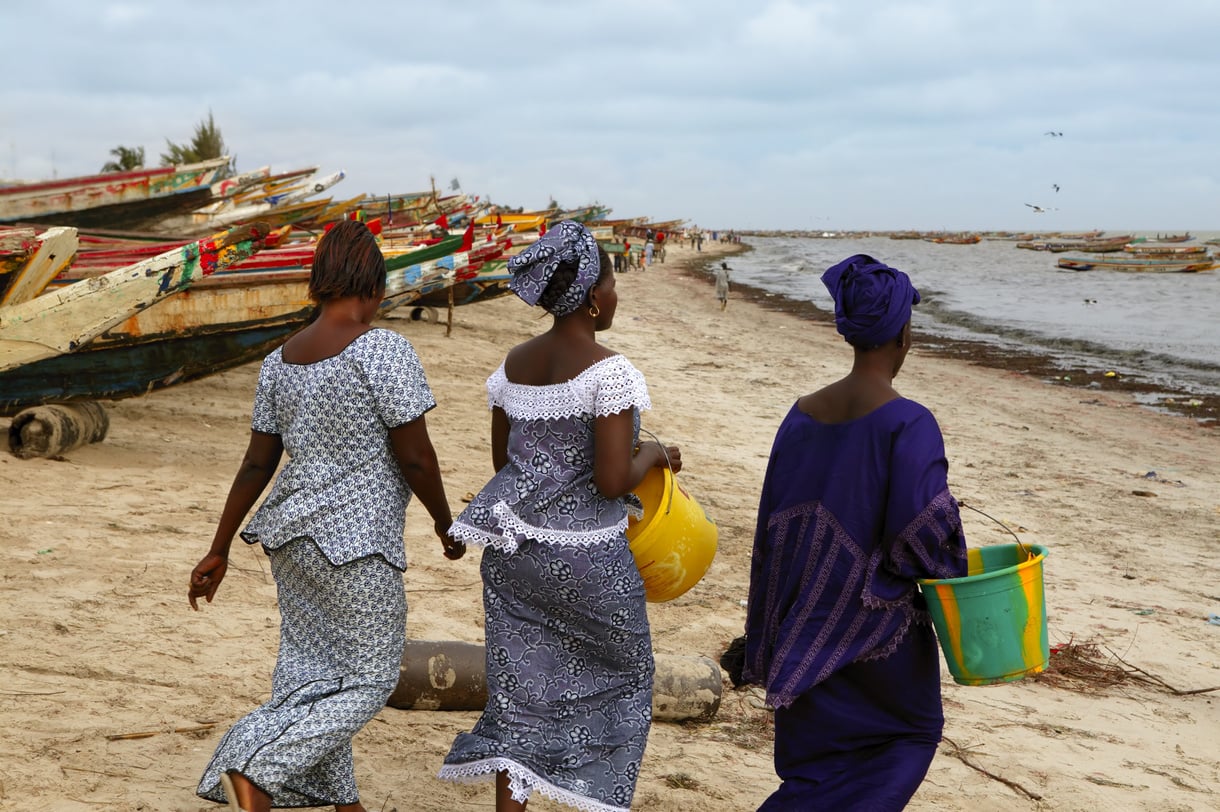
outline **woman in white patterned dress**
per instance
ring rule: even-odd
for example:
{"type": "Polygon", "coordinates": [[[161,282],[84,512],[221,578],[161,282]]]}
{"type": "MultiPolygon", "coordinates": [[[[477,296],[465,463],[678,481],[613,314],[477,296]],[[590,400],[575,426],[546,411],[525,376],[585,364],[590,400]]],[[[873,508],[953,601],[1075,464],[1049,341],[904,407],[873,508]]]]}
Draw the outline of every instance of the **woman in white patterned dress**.
{"type": "Polygon", "coordinates": [[[406,566],[403,536],[405,509],[414,492],[427,508],[448,559],[461,558],[465,546],[447,536],[451,515],[424,415],[436,405],[411,343],[395,332],[370,327],[386,288],[385,263],[374,235],[361,223],[342,220],[319,241],[310,276],[310,296],[320,305],[317,319],[264,359],[256,391],[250,443],[229,493],[211,548],[192,573],[187,597],[195,610],[200,596],[211,602],[226,572],[230,545],[241,523],[270,482],[285,451],[289,456],[270,493],[240,536],[249,543],[260,543],[270,558],[281,615],[280,643],[270,700],[237,722],[222,739],[196,790],[201,797],[250,812],[286,807],[333,805],[338,812],[364,812],[356,790],[351,739],[383,706],[396,686],[405,639],[406,604],[402,574],[406,566]]]}
{"type": "Polygon", "coordinates": [[[651,406],[643,376],[622,356],[596,342],[595,332],[610,328],[618,302],[611,262],[586,228],[565,220],[509,262],[510,286],[525,302],[543,307],[555,317],[550,330],[512,349],[488,382],[495,475],[451,526],[453,537],[484,548],[481,567],[484,591],[488,702],[473,731],[457,736],[439,777],[459,781],[495,779],[497,812],[519,812],[534,791],[589,812],[616,812],[629,809],[651,722],[653,661],[643,586],[624,534],[632,490],[655,465],[681,469],[680,451],[653,443],[637,444],[640,410],[651,406]]]}

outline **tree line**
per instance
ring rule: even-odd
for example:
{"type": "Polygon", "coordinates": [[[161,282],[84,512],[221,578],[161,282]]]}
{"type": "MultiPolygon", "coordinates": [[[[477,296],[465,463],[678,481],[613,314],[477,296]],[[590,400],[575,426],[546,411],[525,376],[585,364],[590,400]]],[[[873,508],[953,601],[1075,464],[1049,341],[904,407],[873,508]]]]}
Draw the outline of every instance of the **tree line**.
{"type": "MultiPolygon", "coordinates": [[[[222,135],[213,118],[213,113],[209,111],[207,118],[197,123],[192,139],[185,143],[175,143],[166,138],[167,150],[160,155],[160,166],[169,166],[196,163],[224,156],[228,153],[222,135]]],[[[134,147],[120,145],[110,150],[111,159],[102,166],[101,173],[135,171],[145,166],[146,154],[144,146],[134,147]]],[[[235,160],[229,164],[228,171],[232,172],[235,168],[235,160]]]]}

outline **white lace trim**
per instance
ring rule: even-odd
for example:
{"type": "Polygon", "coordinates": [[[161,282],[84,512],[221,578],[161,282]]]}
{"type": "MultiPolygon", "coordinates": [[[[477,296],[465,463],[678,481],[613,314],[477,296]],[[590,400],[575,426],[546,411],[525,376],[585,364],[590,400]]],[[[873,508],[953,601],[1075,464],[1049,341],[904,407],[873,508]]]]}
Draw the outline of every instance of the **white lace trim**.
{"type": "Polygon", "coordinates": [[[604,416],[617,413],[631,407],[646,410],[652,407],[643,375],[623,355],[613,355],[589,366],[574,378],[563,383],[535,386],[513,383],[506,378],[503,362],[487,381],[489,407],[500,406],[511,418],[523,420],[549,420],[582,415],[604,416]]]}
{"type": "Polygon", "coordinates": [[[491,546],[511,554],[518,549],[517,536],[557,545],[588,546],[609,542],[624,533],[627,527],[627,516],[612,526],[585,531],[567,531],[537,527],[526,522],[516,515],[505,501],[500,500],[492,507],[491,512],[504,532],[497,534],[459,520],[451,524],[450,535],[472,546],[480,547],[491,546]]]}
{"type": "Polygon", "coordinates": [[[492,779],[499,771],[507,772],[509,776],[509,786],[513,800],[523,803],[528,801],[531,793],[536,791],[552,800],[566,804],[584,812],[630,812],[628,807],[612,806],[555,786],[527,768],[508,758],[498,757],[457,765],[443,765],[438,774],[439,779],[469,784],[492,779]]]}

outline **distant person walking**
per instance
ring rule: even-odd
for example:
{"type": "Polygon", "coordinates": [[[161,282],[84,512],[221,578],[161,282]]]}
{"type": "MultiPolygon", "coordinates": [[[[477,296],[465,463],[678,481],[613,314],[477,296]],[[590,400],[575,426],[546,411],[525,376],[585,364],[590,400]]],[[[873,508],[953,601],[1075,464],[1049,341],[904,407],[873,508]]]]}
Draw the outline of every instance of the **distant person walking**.
{"type": "Polygon", "coordinates": [[[727,265],[727,263],[722,262],[720,268],[714,271],[716,294],[721,306],[721,311],[726,310],[729,291],[729,282],[731,269],[727,265]]]}

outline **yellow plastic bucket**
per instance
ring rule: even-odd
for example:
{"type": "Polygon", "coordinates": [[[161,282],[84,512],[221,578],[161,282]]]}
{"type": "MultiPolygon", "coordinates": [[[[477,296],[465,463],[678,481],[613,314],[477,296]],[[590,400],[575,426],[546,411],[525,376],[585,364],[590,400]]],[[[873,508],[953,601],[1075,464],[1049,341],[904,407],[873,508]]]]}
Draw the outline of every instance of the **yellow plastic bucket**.
{"type": "Polygon", "coordinates": [[[968,574],[960,578],[919,581],[951,674],[957,683],[967,685],[984,685],[1013,681],[1044,671],[1049,661],[1049,651],[1042,564],[1049,551],[1040,545],[1005,544],[968,549],[968,574]]]}
{"type": "Polygon", "coordinates": [[[700,506],[681,486],[668,468],[652,468],[634,491],[644,505],[644,517],[639,520],[629,518],[626,535],[637,566],[643,579],[647,601],[660,602],[671,600],[685,593],[702,578],[710,566],[716,552],[718,535],[717,527],[700,506]]]}

